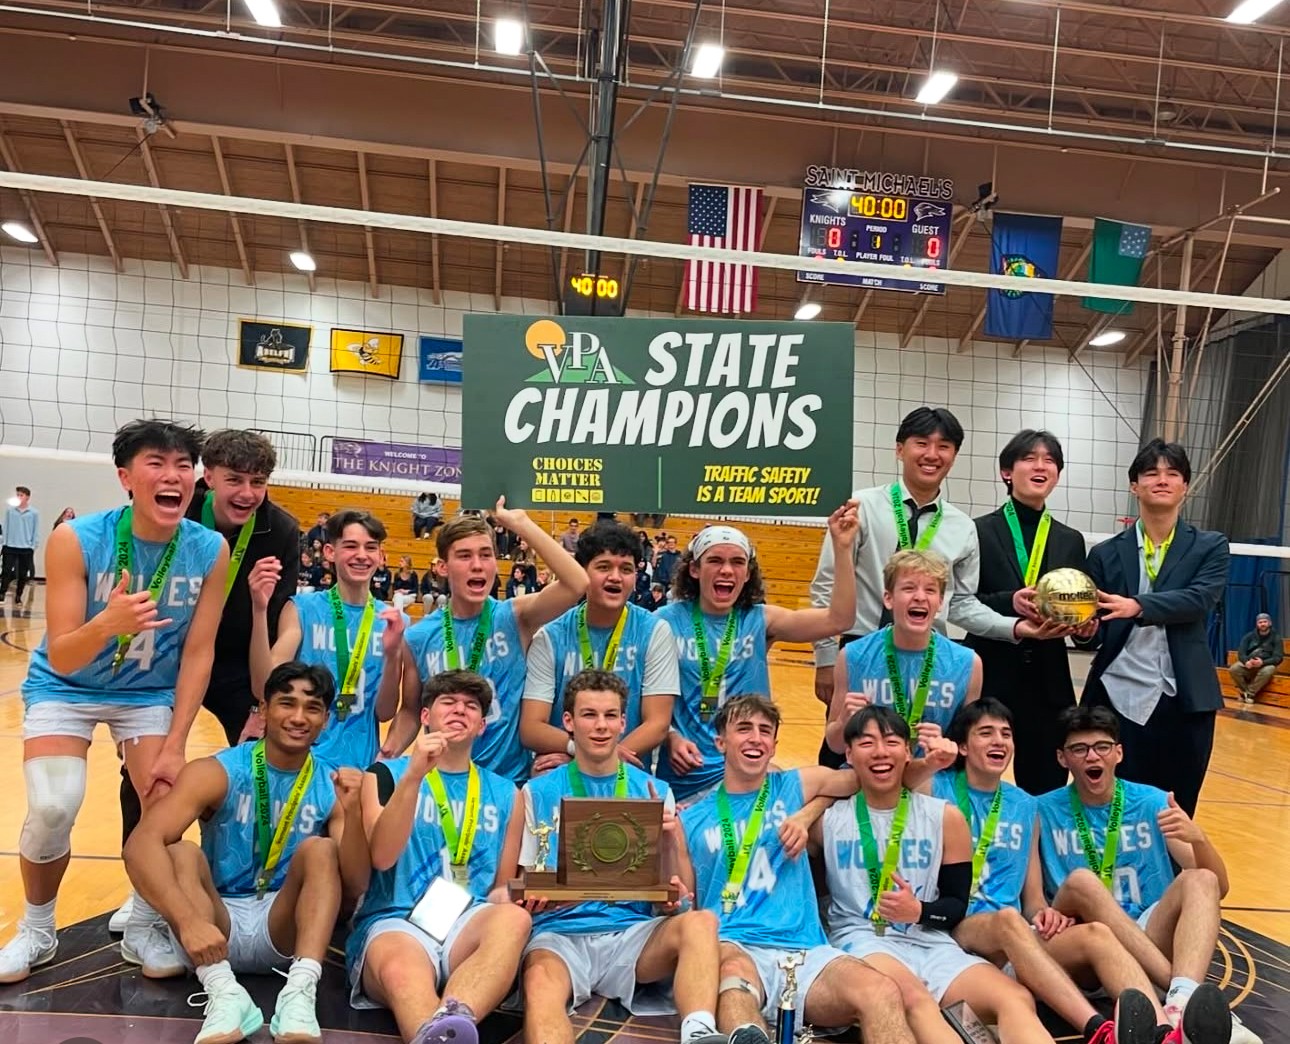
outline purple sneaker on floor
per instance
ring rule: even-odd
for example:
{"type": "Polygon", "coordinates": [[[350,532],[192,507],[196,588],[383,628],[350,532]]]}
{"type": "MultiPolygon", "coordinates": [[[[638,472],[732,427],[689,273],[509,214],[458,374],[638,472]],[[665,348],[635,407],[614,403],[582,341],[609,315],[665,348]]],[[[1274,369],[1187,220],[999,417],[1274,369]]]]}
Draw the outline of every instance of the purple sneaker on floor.
{"type": "Polygon", "coordinates": [[[471,1019],[461,1015],[446,1013],[429,1020],[420,1028],[412,1039],[411,1044],[478,1044],[479,1038],[477,1027],[471,1019]]]}

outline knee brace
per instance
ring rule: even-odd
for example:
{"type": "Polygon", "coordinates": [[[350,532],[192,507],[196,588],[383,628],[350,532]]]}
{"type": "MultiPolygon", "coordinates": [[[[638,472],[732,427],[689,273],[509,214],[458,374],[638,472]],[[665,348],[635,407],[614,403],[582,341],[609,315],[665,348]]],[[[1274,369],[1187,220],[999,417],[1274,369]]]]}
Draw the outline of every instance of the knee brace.
{"type": "Polygon", "coordinates": [[[48,756],[28,759],[23,767],[27,791],[27,812],[19,842],[19,853],[32,863],[47,863],[55,861],[69,852],[72,827],[85,795],[87,769],[85,758],[70,756],[48,756]]]}

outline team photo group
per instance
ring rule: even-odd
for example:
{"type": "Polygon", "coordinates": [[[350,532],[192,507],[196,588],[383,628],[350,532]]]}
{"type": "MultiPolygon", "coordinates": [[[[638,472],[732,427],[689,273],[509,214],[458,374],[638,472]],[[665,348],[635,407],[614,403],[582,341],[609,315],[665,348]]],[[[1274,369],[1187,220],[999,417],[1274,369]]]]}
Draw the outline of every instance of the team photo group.
{"type": "Polygon", "coordinates": [[[447,577],[447,602],[415,618],[371,594],[387,529],[371,512],[339,503],[326,520],[323,551],[333,586],[298,593],[299,525],[267,496],[276,451],[262,434],[141,419],[121,427],[111,448],[125,503],[57,526],[45,547],[46,630],[22,683],[26,817],[17,843],[26,905],[16,933],[0,950],[0,983],[19,983],[58,955],[55,906],[87,784],[87,755],[96,725],[106,725],[121,757],[122,856],[134,892],[113,919],[122,957],[153,979],[196,977],[205,1011],[196,1044],[234,1044],[266,1025],[276,1044],[319,1044],[318,989],[332,946],[343,945],[350,1005],[389,1010],[405,1043],[479,1044],[482,1021],[497,1008],[520,1014],[527,1044],[573,1044],[572,1010],[597,994],[638,1015],[678,1015],[681,1044],[764,1044],[795,1029],[873,1044],[955,1044],[988,1025],[1003,1044],[1051,1044],[1061,1021],[1088,1044],[1260,1044],[1208,977],[1229,880],[1222,857],[1194,819],[1223,702],[1205,628],[1228,583],[1228,540],[1181,518],[1192,470],[1182,445],[1150,440],[1127,469],[1137,520],[1094,548],[1046,509],[1065,465],[1058,436],[1025,429],[997,449],[1002,507],[973,520],[943,495],[965,432],[949,409],[918,407],[895,431],[893,472],[829,514],[807,609],[772,604],[755,546],[732,524],[707,524],[681,549],[664,605],[652,612],[633,600],[644,549],[636,530],[605,516],[563,544],[502,496],[490,511],[447,518],[431,534],[447,577]],[[666,894],[656,899],[547,895],[552,871],[649,848],[666,894]],[[813,644],[819,722],[782,722],[767,654],[775,643],[813,644]],[[529,546],[553,577],[539,592],[497,600],[498,529],[529,546]],[[777,741],[789,729],[821,734],[818,764],[793,769],[777,761],[777,741]],[[632,813],[591,839],[573,809],[648,809],[654,824],[647,845],[632,813]],[[189,760],[188,737],[203,706],[220,720],[228,749],[189,760]],[[238,977],[283,973],[273,1013],[262,1011],[238,977]],[[1068,649],[1093,653],[1078,703],[1068,649]]]}

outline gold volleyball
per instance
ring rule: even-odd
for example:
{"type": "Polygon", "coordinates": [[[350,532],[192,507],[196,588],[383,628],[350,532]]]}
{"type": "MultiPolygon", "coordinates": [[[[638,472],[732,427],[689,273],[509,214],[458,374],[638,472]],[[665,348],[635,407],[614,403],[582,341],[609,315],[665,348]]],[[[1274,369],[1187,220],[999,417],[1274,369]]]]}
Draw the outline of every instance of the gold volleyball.
{"type": "Polygon", "coordinates": [[[1080,626],[1092,618],[1097,609],[1097,592],[1093,580],[1082,571],[1072,568],[1060,568],[1049,572],[1037,581],[1034,601],[1039,612],[1046,619],[1069,626],[1080,626]]]}

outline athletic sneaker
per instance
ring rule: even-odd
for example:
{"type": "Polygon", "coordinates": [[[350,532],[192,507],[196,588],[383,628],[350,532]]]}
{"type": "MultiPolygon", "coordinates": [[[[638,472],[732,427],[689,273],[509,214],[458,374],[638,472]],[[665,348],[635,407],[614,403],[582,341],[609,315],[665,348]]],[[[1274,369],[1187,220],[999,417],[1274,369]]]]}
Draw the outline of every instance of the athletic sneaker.
{"type": "Polygon", "coordinates": [[[126,961],[141,966],[143,976],[150,978],[169,978],[186,974],[188,968],[163,922],[163,925],[132,926],[125,931],[120,947],[122,956],[126,961]]]}
{"type": "Polygon", "coordinates": [[[192,995],[187,999],[190,1006],[204,1006],[204,1022],[193,1044],[235,1044],[259,1030],[265,1024],[262,1013],[245,989],[233,977],[229,976],[223,980],[207,981],[205,992],[192,995]]]}
{"type": "Polygon", "coordinates": [[[479,1037],[476,1025],[471,1019],[457,1014],[445,1013],[428,1020],[420,1027],[412,1039],[411,1044],[478,1044],[479,1037]]]}
{"type": "Polygon", "coordinates": [[[131,890],[122,906],[115,911],[111,916],[108,923],[108,929],[110,933],[120,935],[125,932],[134,909],[135,893],[131,890]]]}
{"type": "MultiPolygon", "coordinates": [[[[1240,1023],[1229,1012],[1227,1003],[1219,989],[1211,983],[1204,983],[1197,987],[1186,1000],[1179,1022],[1164,1040],[1163,1044],[1228,1044],[1236,1039],[1233,1035],[1234,1026],[1240,1023]]],[[[1244,1038],[1251,1044],[1259,1041],[1258,1037],[1244,1038]]],[[[1170,1007],[1166,1006],[1166,1014],[1171,1015],[1170,1007]]]]}
{"type": "Polygon", "coordinates": [[[276,1003],[275,1012],[270,1022],[270,1031],[276,1044],[321,1044],[321,1032],[316,1013],[316,981],[304,977],[294,982],[289,975],[287,982],[280,991],[276,1003]]]}
{"type": "Polygon", "coordinates": [[[1117,1000],[1114,1021],[1103,1024],[1088,1044],[1155,1044],[1157,1026],[1155,1012],[1150,1000],[1140,991],[1131,988],[1123,991],[1117,1000]]]}
{"type": "Polygon", "coordinates": [[[770,1044],[770,1039],[767,1033],[758,1025],[749,1023],[735,1028],[729,1036],[729,1044],[770,1044]]]}
{"type": "Polygon", "coordinates": [[[1262,1044],[1262,1039],[1246,1026],[1242,1022],[1234,1012],[1230,1016],[1232,1026],[1230,1040],[1230,1044],[1262,1044]]]}
{"type": "Polygon", "coordinates": [[[0,984],[16,983],[25,980],[34,968],[47,963],[53,959],[57,951],[57,938],[55,932],[41,928],[29,926],[25,921],[20,921],[15,937],[0,950],[0,984]]]}

